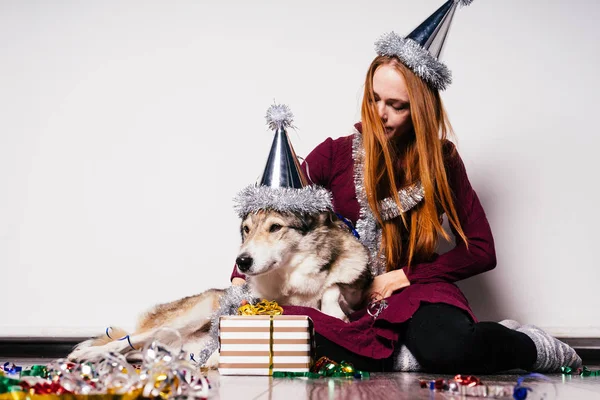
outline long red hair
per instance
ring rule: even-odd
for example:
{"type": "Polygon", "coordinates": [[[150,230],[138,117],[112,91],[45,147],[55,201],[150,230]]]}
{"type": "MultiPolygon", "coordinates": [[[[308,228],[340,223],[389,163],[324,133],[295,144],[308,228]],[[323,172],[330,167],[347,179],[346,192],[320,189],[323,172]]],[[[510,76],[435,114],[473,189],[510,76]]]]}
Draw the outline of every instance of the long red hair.
{"type": "Polygon", "coordinates": [[[364,170],[364,184],[369,204],[375,218],[382,228],[382,246],[380,250],[387,259],[386,271],[398,269],[403,259],[403,251],[402,230],[408,231],[408,252],[404,257],[409,267],[413,261],[421,262],[430,259],[434,254],[438,239],[438,234],[449,241],[449,236],[444,230],[439,216],[442,212],[446,214],[450,223],[467,246],[467,239],[459,223],[444,165],[442,144],[451,128],[438,91],[431,88],[398,60],[392,57],[378,56],[372,63],[367,73],[361,110],[363,143],[365,151],[364,170]],[[385,135],[385,128],[376,108],[373,87],[373,78],[376,70],[383,65],[391,65],[403,76],[407,86],[413,129],[409,138],[402,138],[402,147],[397,149],[385,135]],[[413,184],[419,181],[423,185],[425,196],[422,202],[399,218],[384,221],[379,210],[379,201],[387,197],[392,197],[400,207],[398,188],[413,184]],[[398,157],[402,158],[403,169],[398,177],[398,157]]]}

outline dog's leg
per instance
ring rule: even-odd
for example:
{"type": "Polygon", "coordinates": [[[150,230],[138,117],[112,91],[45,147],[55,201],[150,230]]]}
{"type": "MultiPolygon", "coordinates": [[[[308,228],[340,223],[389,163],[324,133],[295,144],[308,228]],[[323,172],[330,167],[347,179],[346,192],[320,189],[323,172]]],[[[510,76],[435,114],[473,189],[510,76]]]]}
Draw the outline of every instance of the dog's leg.
{"type": "Polygon", "coordinates": [[[347,322],[348,318],[345,314],[340,306],[340,299],[341,293],[339,285],[332,285],[324,291],[321,303],[321,311],[324,313],[343,320],[347,322]]]}
{"type": "Polygon", "coordinates": [[[188,359],[192,359],[191,355],[194,356],[193,360],[199,363],[199,357],[203,350],[209,346],[209,345],[213,345],[213,339],[208,333],[204,333],[201,337],[191,338],[185,341],[184,344],[183,349],[188,359]]]}
{"type": "Polygon", "coordinates": [[[76,359],[76,355],[80,352],[85,348],[95,346],[101,346],[111,342],[119,338],[125,337],[128,333],[122,329],[118,328],[109,327],[105,335],[100,336],[86,340],[76,345],[71,352],[67,357],[67,359],[72,360],[76,359]],[[75,356],[72,356],[73,353],[75,356]]]}
{"type": "Polygon", "coordinates": [[[73,361],[93,361],[101,358],[104,353],[111,352],[125,354],[130,351],[134,350],[140,350],[148,342],[153,339],[158,341],[165,345],[170,346],[174,345],[178,339],[172,332],[158,329],[153,329],[148,331],[135,334],[129,336],[129,340],[125,339],[115,340],[104,345],[81,348],[74,351],[69,355],[69,359],[73,361]]]}
{"type": "Polygon", "coordinates": [[[115,340],[109,343],[99,345],[93,340],[87,341],[77,346],[68,357],[73,361],[89,360],[100,357],[107,352],[112,352],[125,354],[135,349],[137,350],[143,348],[145,344],[154,339],[166,346],[171,350],[179,351],[180,337],[173,333],[173,329],[179,333],[184,346],[194,333],[204,328],[208,332],[211,314],[218,305],[218,301],[221,291],[211,290],[202,295],[194,296],[164,305],[157,306],[144,316],[140,324],[140,331],[129,336],[129,340],[115,340]],[[171,309],[178,307],[177,312],[171,309]]]}
{"type": "Polygon", "coordinates": [[[210,356],[205,365],[210,369],[214,369],[214,370],[218,369],[220,357],[220,354],[218,350],[214,350],[216,351],[210,356]]]}

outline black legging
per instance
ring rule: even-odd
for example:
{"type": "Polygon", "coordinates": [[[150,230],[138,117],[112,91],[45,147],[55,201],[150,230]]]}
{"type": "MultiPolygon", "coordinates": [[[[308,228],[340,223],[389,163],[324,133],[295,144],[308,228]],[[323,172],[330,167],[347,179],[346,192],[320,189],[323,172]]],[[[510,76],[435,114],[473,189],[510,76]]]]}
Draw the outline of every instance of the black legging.
{"type": "MultiPolygon", "coordinates": [[[[446,304],[436,303],[434,304],[423,304],[411,318],[399,328],[402,330],[401,340],[407,347],[427,372],[456,374],[461,373],[484,374],[495,373],[512,369],[530,369],[536,360],[537,354],[535,344],[527,335],[507,328],[495,322],[484,322],[474,323],[468,314],[459,308],[446,304]]],[[[372,371],[391,371],[393,364],[392,358],[377,360],[355,354],[316,333],[316,357],[326,356],[336,361],[350,361],[357,369],[372,371]]]]}

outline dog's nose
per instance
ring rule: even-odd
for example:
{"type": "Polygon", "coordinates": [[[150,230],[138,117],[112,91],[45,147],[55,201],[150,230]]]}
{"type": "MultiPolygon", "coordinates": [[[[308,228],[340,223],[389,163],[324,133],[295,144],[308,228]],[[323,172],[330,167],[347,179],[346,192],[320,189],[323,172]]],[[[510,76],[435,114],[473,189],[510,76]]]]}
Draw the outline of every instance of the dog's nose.
{"type": "Polygon", "coordinates": [[[237,257],[236,262],[238,269],[242,272],[247,272],[251,267],[253,263],[253,261],[252,257],[245,253],[244,253],[237,257]]]}

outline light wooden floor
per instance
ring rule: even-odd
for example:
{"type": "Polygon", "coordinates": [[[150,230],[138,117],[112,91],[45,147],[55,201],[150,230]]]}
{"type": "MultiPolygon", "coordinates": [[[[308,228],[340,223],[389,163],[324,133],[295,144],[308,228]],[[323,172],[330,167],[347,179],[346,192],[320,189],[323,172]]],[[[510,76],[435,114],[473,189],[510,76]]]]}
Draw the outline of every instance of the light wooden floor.
{"type": "MultiPolygon", "coordinates": [[[[431,392],[427,389],[420,388],[418,378],[435,379],[443,376],[412,373],[390,373],[372,374],[370,379],[362,381],[339,379],[304,380],[298,379],[272,379],[268,377],[254,377],[220,376],[216,373],[211,373],[208,378],[218,386],[218,399],[276,399],[294,400],[299,399],[393,399],[397,400],[408,399],[457,399],[461,397],[439,392],[431,392]]],[[[584,378],[576,377],[563,379],[562,375],[552,375],[552,384],[546,383],[533,383],[525,385],[538,390],[528,395],[528,399],[600,399],[600,377],[592,377],[584,378]]],[[[503,375],[501,376],[479,376],[482,381],[488,383],[515,385],[518,375],[503,375]]],[[[469,397],[464,399],[480,399],[475,397],[469,397]]]]}
{"type": "MultiPolygon", "coordinates": [[[[221,376],[215,371],[210,371],[208,377],[216,393],[210,399],[221,400],[249,400],[260,399],[264,400],[329,399],[392,399],[396,400],[411,399],[417,400],[452,399],[474,400],[480,398],[454,396],[441,392],[433,392],[419,387],[419,379],[452,378],[450,376],[415,373],[386,373],[372,374],[369,380],[325,379],[310,380],[304,379],[286,379],[257,376],[221,376]]],[[[552,379],[551,383],[530,381],[525,385],[536,390],[528,395],[527,400],[538,399],[565,399],[569,400],[590,399],[600,399],[600,377],[563,376],[562,374],[546,375],[552,379]]],[[[485,383],[515,385],[519,375],[491,375],[478,377],[485,383]]],[[[49,359],[20,359],[0,360],[2,365],[6,360],[25,367],[34,364],[46,364],[49,359]]],[[[598,366],[587,366],[591,369],[600,369],[598,366]]]]}

